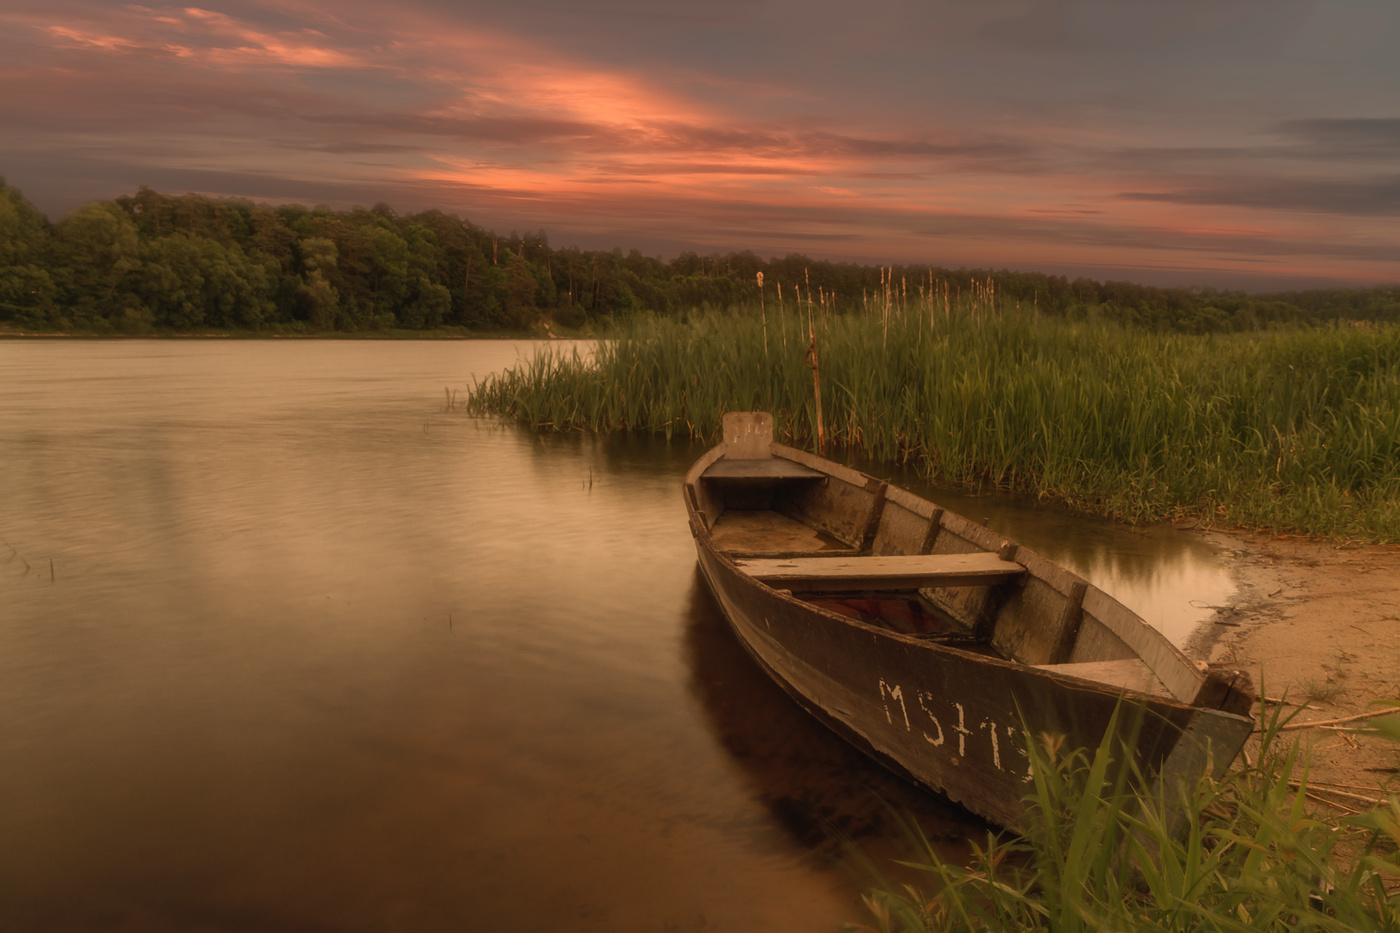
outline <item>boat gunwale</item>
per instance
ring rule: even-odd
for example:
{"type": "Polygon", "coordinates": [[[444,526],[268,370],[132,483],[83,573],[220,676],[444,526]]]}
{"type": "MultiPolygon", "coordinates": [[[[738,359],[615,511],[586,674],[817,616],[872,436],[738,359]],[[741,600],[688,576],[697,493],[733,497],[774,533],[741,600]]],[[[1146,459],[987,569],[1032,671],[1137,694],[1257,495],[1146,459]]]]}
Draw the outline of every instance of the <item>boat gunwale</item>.
{"type": "MultiPolygon", "coordinates": [[[[1026,675],[1077,688],[1084,688],[1142,703],[1223,715],[1252,722],[1252,717],[1182,699],[1175,694],[1165,695],[1115,685],[1028,663],[967,650],[906,634],[830,610],[797,597],[791,590],[770,585],[743,571],[732,556],[715,542],[698,499],[699,484],[705,469],[725,456],[723,442],[705,452],[689,469],[684,477],[686,507],[694,538],[737,580],[809,612],[868,633],[929,652],[954,656],[974,663],[1006,668],[1026,675]]],[[[864,488],[869,482],[883,482],[874,477],[816,455],[775,442],[771,446],[771,454],[821,471],[826,477],[864,488]]],[[[898,491],[899,504],[913,511],[928,520],[939,514],[971,521],[899,486],[887,484],[887,493],[898,491]]],[[[1205,684],[1205,673],[1138,614],[1122,607],[1137,619],[1196,675],[1197,684],[1205,684]]],[[[1084,586],[1120,607],[1122,603],[1087,580],[1084,586]]],[[[1018,546],[1018,557],[1022,551],[1058,567],[1032,550],[1018,546]]],[[[1027,576],[1052,585],[1047,580],[1027,568],[1027,576]]],[[[1147,664],[1139,652],[1131,657],[1147,664]]],[[[1160,681],[1160,676],[1148,665],[1148,669],[1160,681]]]]}

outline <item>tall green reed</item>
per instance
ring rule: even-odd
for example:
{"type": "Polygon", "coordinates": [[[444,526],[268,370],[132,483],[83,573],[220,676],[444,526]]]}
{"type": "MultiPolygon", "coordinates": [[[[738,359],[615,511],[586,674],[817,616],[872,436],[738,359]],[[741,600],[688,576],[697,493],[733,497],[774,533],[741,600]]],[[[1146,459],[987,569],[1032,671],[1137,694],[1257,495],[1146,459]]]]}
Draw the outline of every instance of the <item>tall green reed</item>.
{"type": "Polygon", "coordinates": [[[1034,775],[1029,829],[1023,837],[989,835],[965,865],[949,860],[913,824],[905,824],[919,851],[906,865],[929,875],[929,886],[879,884],[864,896],[874,925],[856,929],[906,933],[934,931],[1113,931],[1119,933],[1142,931],[1400,931],[1400,896],[1386,887],[1400,875],[1400,803],[1394,798],[1363,815],[1343,821],[1310,812],[1304,791],[1290,786],[1306,780],[1306,761],[1297,746],[1280,741],[1280,716],[1266,720],[1257,763],[1177,790],[1176,800],[1133,789],[1144,784],[1129,750],[1106,742],[1096,749],[1066,752],[1047,740],[1030,743],[1034,775]],[[1187,814],[1184,832],[1176,827],[1181,813],[1187,814]]]}
{"type": "MultiPolygon", "coordinates": [[[[976,305],[948,306],[932,301],[896,305],[865,317],[812,311],[821,353],[822,401],[830,444],[883,460],[918,463],[929,476],[951,483],[986,483],[1066,501],[1076,507],[1127,520],[1185,519],[1389,541],[1400,540],[1400,328],[1284,331],[1204,337],[1157,335],[1093,321],[1074,322],[976,305]]],[[[545,349],[531,361],[475,385],[468,404],[477,412],[494,412],[546,430],[640,430],[712,440],[725,410],[770,410],[780,437],[794,445],[812,446],[816,428],[811,373],[804,365],[807,308],[767,311],[770,339],[765,349],[759,315],[704,313],[679,319],[643,318],[587,356],[545,349]]]]}

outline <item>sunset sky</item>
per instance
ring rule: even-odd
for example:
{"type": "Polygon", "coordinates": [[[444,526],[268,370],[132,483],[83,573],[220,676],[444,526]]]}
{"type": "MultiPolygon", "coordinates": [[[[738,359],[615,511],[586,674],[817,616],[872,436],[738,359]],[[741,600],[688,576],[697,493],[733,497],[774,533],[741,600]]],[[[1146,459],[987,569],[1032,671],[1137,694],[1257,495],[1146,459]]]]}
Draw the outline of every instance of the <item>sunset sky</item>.
{"type": "Polygon", "coordinates": [[[127,5],[93,0],[0,0],[0,174],[55,221],[77,204],[151,188],[344,207],[385,202],[404,213],[434,206],[500,232],[546,229],[553,245],[637,248],[650,255],[751,249],[764,256],[799,252],[830,259],[1024,269],[1155,283],[1247,287],[1400,282],[1400,3],[1292,0],[868,0],[859,4],[809,0],[518,0],[501,4],[458,0],[210,0],[202,6],[127,5]]]}

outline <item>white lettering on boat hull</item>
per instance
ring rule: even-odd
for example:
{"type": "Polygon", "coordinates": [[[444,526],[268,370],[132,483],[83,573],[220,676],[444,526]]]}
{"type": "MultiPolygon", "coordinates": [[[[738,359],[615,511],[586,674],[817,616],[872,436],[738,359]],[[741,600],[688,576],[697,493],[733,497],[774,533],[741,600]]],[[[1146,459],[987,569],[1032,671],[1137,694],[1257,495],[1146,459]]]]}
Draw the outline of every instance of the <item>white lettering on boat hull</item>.
{"type": "MultiPolygon", "coordinates": [[[[985,756],[997,771],[1017,775],[1023,783],[1032,781],[1032,770],[1028,752],[1019,729],[990,717],[980,718],[975,729],[968,727],[968,712],[963,703],[944,698],[933,691],[915,691],[915,697],[923,718],[918,720],[917,730],[928,745],[935,747],[945,746],[948,731],[957,736],[957,756],[949,755],[950,763],[958,764],[967,756],[970,746],[974,756],[985,756]],[[945,732],[944,720],[950,718],[951,723],[945,732]]],[[[907,732],[916,732],[915,720],[911,719],[904,698],[903,686],[880,679],[878,689],[887,720],[892,726],[902,722],[907,732]],[[897,702],[899,717],[895,716],[892,707],[897,702]]]]}
{"type": "Polygon", "coordinates": [[[892,687],[881,679],[880,684],[880,693],[886,716],[888,721],[893,725],[893,719],[891,715],[888,699],[897,700],[907,730],[912,729],[904,703],[901,686],[896,685],[892,687]]]}

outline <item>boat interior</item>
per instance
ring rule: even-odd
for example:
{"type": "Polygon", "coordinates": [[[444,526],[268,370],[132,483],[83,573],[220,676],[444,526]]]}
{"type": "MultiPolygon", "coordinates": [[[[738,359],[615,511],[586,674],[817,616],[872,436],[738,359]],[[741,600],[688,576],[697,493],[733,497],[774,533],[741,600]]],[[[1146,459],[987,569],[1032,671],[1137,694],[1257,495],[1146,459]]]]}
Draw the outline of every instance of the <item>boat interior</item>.
{"type": "Polygon", "coordinates": [[[920,640],[988,654],[1063,675],[1191,703],[1211,703],[1221,688],[1138,616],[1073,573],[983,527],[892,485],[771,440],[771,420],[761,412],[726,415],[726,441],[687,481],[687,493],[715,548],[736,562],[741,571],[786,594],[832,612],[920,640]],[[758,422],[738,423],[740,415],[758,422]]]}

